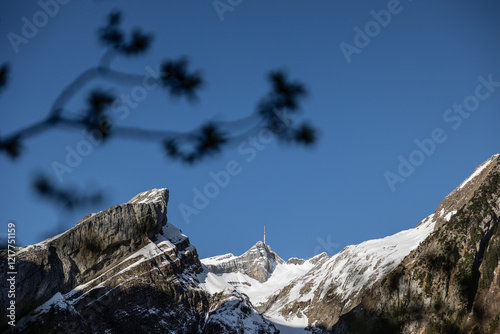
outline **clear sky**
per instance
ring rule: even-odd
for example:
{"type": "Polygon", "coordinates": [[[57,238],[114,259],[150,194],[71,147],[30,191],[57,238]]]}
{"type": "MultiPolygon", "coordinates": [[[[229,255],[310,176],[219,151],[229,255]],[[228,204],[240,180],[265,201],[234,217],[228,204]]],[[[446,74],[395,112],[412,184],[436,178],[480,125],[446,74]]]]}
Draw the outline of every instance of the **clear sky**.
{"type": "MultiPolygon", "coordinates": [[[[313,149],[267,142],[251,161],[233,145],[217,156],[190,167],[168,159],[158,143],[116,139],[93,149],[71,173],[64,174],[61,185],[105,190],[105,202],[70,215],[63,215],[34,194],[31,185],[32,176],[40,170],[57,179],[51,165],[54,161],[65,163],[67,146],[74,148],[85,139],[79,131],[54,130],[24,142],[23,155],[13,163],[5,154],[0,155],[1,237],[6,235],[8,221],[16,222],[18,243],[31,244],[50,236],[60,218],[68,229],[87,213],[128,201],[137,193],[153,188],[170,188],[169,220],[188,235],[202,257],[228,253],[241,254],[261,239],[266,224],[267,242],[284,260],[294,256],[308,258],[319,252],[338,253],[344,246],[406,230],[433,212],[442,199],[472,173],[475,167],[500,150],[500,3],[495,0],[316,1],[278,0],[274,1],[224,0],[217,2],[231,9],[218,13],[212,1],[57,1],[39,1],[1,1],[0,6],[0,63],[11,63],[11,80],[0,96],[0,136],[5,136],[45,116],[58,93],[80,73],[97,63],[106,49],[97,42],[96,32],[112,9],[121,9],[126,28],[138,26],[155,34],[152,49],[144,56],[117,59],[113,68],[145,75],[147,66],[154,67],[165,59],[188,55],[193,68],[202,69],[207,85],[200,91],[198,104],[172,99],[161,89],[151,90],[120,124],[172,130],[189,130],[211,119],[237,119],[254,111],[259,99],[269,90],[265,75],[272,70],[285,68],[292,78],[304,82],[310,94],[303,103],[301,116],[319,128],[319,142],[313,149]],[[195,193],[213,181],[210,175],[226,169],[229,161],[236,161],[241,170],[202,210],[185,220],[178,207],[183,204],[192,206],[195,193]],[[22,28],[27,22],[39,22],[36,33],[22,28]],[[24,43],[11,42],[13,34],[27,37],[24,43]],[[400,157],[409,162],[400,168],[400,157]],[[52,16],[42,14],[45,6],[52,16]]],[[[76,111],[83,107],[84,95],[67,105],[76,111]]],[[[115,93],[130,93],[133,87],[110,85],[115,93]]],[[[108,87],[103,81],[84,88],[84,94],[97,86],[108,87]]]]}

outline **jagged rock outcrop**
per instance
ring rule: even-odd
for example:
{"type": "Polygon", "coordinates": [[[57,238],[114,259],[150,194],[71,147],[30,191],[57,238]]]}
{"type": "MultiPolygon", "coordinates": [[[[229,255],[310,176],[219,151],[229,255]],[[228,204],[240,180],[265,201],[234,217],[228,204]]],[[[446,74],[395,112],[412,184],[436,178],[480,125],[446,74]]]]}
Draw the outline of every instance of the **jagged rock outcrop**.
{"type": "Polygon", "coordinates": [[[262,283],[268,280],[269,277],[273,272],[278,264],[285,263],[275,252],[271,251],[270,247],[259,241],[245,253],[239,256],[235,256],[232,254],[227,254],[206,259],[203,260],[203,264],[212,272],[216,274],[239,272],[243,273],[253,278],[262,283]]]}
{"type": "Polygon", "coordinates": [[[300,259],[295,257],[293,257],[286,261],[287,264],[299,265],[303,265],[305,262],[305,260],[304,259],[300,259]]]}
{"type": "Polygon", "coordinates": [[[452,208],[457,213],[437,223],[435,230],[420,246],[410,253],[396,269],[377,283],[362,296],[362,302],[354,309],[342,317],[332,330],[336,333],[500,333],[500,229],[499,225],[500,207],[500,156],[496,155],[477,168],[475,172],[442,202],[435,213],[452,208]]]}
{"type": "MultiPolygon", "coordinates": [[[[315,265],[319,266],[329,260],[329,256],[325,253],[320,254],[308,260],[292,258],[286,262],[283,261],[270,251],[270,247],[266,246],[261,242],[259,242],[242,255],[237,257],[231,254],[204,259],[201,260],[202,264],[211,269],[209,275],[227,283],[227,285],[247,297],[259,312],[265,312],[273,302],[273,296],[277,294],[286,286],[295,279],[302,276],[311,270],[315,265]],[[255,273],[259,267],[264,270],[259,271],[268,274],[259,276],[266,279],[259,280],[255,273]],[[272,272],[268,269],[271,261],[272,272]],[[274,257],[269,261],[270,256],[274,257]]],[[[305,328],[308,324],[306,317],[301,319],[295,319],[286,326],[280,328],[285,334],[292,328],[305,328]]],[[[267,313],[263,313],[267,319],[279,324],[283,324],[283,316],[267,313]]]]}
{"type": "MultiPolygon", "coordinates": [[[[147,244],[151,238],[160,232],[167,221],[166,214],[166,204],[168,200],[168,190],[155,192],[155,197],[148,202],[141,202],[135,198],[125,204],[115,206],[107,210],[94,214],[87,215],[71,229],[55,237],[38,244],[20,249],[16,255],[18,263],[17,287],[19,292],[16,307],[19,317],[24,315],[49,299],[57,292],[66,293],[81,284],[99,275],[119,259],[130,255],[147,244]]],[[[2,308],[7,300],[5,295],[6,291],[2,288],[1,292],[2,308]]],[[[7,271],[2,270],[0,275],[7,271]]]]}
{"type": "MultiPolygon", "coordinates": [[[[240,297],[229,317],[221,317],[218,308],[232,304],[235,298],[230,290],[211,293],[204,286],[207,273],[200,263],[196,250],[182,232],[166,220],[166,208],[168,197],[168,189],[154,189],[136,196],[128,202],[85,217],[68,231],[38,244],[19,249],[16,255],[18,272],[17,280],[19,295],[17,299],[17,327],[9,328],[2,318],[1,329],[16,333],[211,333],[216,326],[228,327],[227,333],[241,333],[243,329],[233,324],[238,323],[251,324],[252,328],[263,333],[273,333],[277,330],[255,310],[247,298],[240,297]]],[[[1,253],[0,278],[4,285],[7,262],[6,254],[1,253]]],[[[2,307],[6,307],[7,298],[2,294],[2,307]]]]}

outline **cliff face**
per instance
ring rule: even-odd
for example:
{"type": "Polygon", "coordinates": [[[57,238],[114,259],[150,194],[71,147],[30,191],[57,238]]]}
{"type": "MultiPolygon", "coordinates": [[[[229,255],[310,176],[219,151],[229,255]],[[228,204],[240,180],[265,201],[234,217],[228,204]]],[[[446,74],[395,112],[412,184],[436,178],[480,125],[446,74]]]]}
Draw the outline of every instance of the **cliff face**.
{"type": "Polygon", "coordinates": [[[465,181],[440,204],[434,215],[444,218],[439,220],[434,231],[421,245],[408,255],[396,269],[377,283],[363,295],[362,301],[355,309],[343,316],[333,329],[335,333],[500,333],[500,287],[499,283],[500,263],[500,157],[496,155],[477,168],[470,178],[465,181]],[[448,208],[455,214],[445,217],[440,213],[448,208]]]}
{"type": "MultiPolygon", "coordinates": [[[[87,215],[71,229],[55,237],[38,244],[20,249],[16,255],[18,265],[17,285],[19,293],[17,304],[18,315],[22,316],[50,298],[57,292],[66,293],[77,286],[98,276],[105,271],[119,259],[132,254],[139,249],[143,247],[160,232],[167,221],[166,216],[166,204],[168,200],[168,189],[155,192],[155,197],[150,202],[142,203],[135,198],[125,204],[115,206],[107,210],[94,214],[87,215]]],[[[1,294],[2,308],[7,300],[3,288],[1,294]]],[[[1,274],[7,272],[2,269],[1,274]]]]}
{"type": "MultiPolygon", "coordinates": [[[[250,323],[253,327],[267,333],[275,333],[275,328],[258,314],[245,296],[234,295],[232,291],[217,291],[212,293],[203,287],[208,274],[200,263],[196,250],[182,232],[166,220],[166,208],[168,197],[168,189],[154,189],[138,195],[128,202],[85,217],[68,231],[38,244],[19,249],[17,253],[17,289],[19,293],[16,303],[18,323],[16,327],[10,328],[10,332],[43,333],[163,333],[167,332],[186,333],[213,333],[215,328],[230,328],[226,333],[239,333],[250,323]],[[221,317],[219,308],[232,306],[231,317],[221,317]]],[[[0,275],[5,275],[7,262],[3,252],[0,267],[0,275]]],[[[2,289],[2,307],[6,307],[7,298],[3,295],[7,289],[2,289]]],[[[2,319],[2,331],[10,327],[2,319]]],[[[0,277],[4,284],[6,277],[0,277]]]]}

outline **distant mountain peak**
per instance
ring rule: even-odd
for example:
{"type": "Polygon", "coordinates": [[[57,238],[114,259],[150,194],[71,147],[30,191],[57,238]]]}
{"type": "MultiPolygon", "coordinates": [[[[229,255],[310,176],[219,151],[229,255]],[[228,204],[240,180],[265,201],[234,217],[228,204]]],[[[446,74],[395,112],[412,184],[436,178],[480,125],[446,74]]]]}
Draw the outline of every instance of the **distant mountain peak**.
{"type": "Polygon", "coordinates": [[[261,241],[258,241],[255,245],[251,247],[248,251],[241,255],[241,256],[250,255],[250,253],[255,252],[259,252],[260,256],[269,258],[270,257],[275,258],[280,260],[277,261],[283,262],[283,260],[273,251],[271,249],[270,245],[266,244],[261,241]]]}
{"type": "Polygon", "coordinates": [[[229,254],[209,258],[202,260],[202,263],[212,272],[216,274],[239,272],[246,274],[262,283],[268,279],[278,264],[285,263],[275,252],[271,250],[269,246],[260,241],[259,241],[247,251],[240,256],[236,256],[229,254]]]}
{"type": "Polygon", "coordinates": [[[308,260],[309,262],[313,264],[322,263],[330,258],[330,256],[325,252],[323,252],[315,256],[308,260]]]}

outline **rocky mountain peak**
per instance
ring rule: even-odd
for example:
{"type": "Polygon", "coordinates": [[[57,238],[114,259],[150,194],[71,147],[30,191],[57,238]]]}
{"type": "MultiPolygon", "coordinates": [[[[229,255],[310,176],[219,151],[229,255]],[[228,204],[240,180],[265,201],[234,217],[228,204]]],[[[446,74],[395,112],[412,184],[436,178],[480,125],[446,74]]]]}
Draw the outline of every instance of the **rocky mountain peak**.
{"type": "Polygon", "coordinates": [[[250,258],[254,258],[258,256],[265,258],[274,260],[278,262],[279,263],[283,263],[284,261],[273,251],[272,251],[270,246],[266,244],[265,245],[262,241],[258,241],[255,245],[251,247],[248,251],[244,253],[241,257],[250,258]]]}
{"type": "Polygon", "coordinates": [[[166,188],[157,189],[155,188],[145,192],[139,193],[126,203],[131,204],[148,204],[155,203],[162,204],[166,206],[168,202],[169,196],[169,190],[166,188]]]}
{"type": "Polygon", "coordinates": [[[292,265],[303,265],[306,261],[304,259],[300,259],[296,257],[293,257],[286,261],[288,262],[285,263],[292,265]]]}
{"type": "Polygon", "coordinates": [[[284,263],[284,261],[274,252],[269,248],[271,247],[258,240],[258,242],[243,254],[239,256],[235,256],[232,254],[227,254],[206,259],[201,262],[212,272],[216,274],[239,272],[246,274],[262,283],[268,279],[278,264],[284,263]]]}
{"type": "Polygon", "coordinates": [[[325,252],[323,252],[319,254],[308,260],[311,263],[315,265],[324,263],[326,261],[330,258],[329,255],[325,252]]]}

